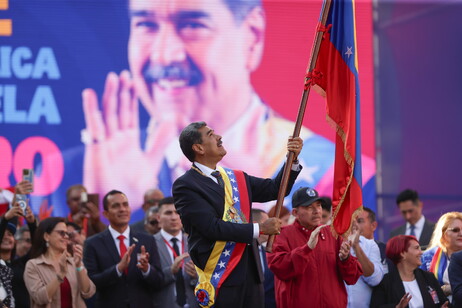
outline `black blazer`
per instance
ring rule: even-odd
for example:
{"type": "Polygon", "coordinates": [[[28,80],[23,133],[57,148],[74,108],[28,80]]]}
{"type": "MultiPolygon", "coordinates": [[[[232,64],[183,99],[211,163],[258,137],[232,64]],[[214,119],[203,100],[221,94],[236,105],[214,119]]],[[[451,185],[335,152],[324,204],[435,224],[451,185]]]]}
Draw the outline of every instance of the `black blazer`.
{"type": "MultiPolygon", "coordinates": [[[[253,238],[253,223],[240,224],[222,221],[224,210],[224,189],[212,180],[192,168],[175,181],[173,185],[173,194],[175,206],[181,218],[185,232],[189,234],[188,241],[190,256],[196,266],[203,269],[214,247],[216,241],[232,241],[250,244],[245,251],[240,262],[224,283],[224,285],[237,285],[242,283],[246,277],[245,273],[249,270],[257,272],[258,276],[262,278],[260,259],[256,242],[253,238]],[[253,266],[248,264],[253,262],[253,266]]],[[[248,190],[248,197],[251,202],[266,202],[277,199],[283,168],[274,179],[264,179],[251,176],[244,173],[248,190]]],[[[291,171],[286,194],[289,193],[300,171],[291,171]]]]}
{"type": "MultiPolygon", "coordinates": [[[[394,308],[398,304],[405,293],[404,286],[397,269],[394,267],[389,269],[389,273],[386,274],[379,285],[373,288],[370,306],[372,308],[394,308]]],[[[425,308],[440,307],[448,300],[444,294],[438,282],[432,273],[423,270],[418,267],[414,272],[423,300],[424,306],[425,308]],[[440,303],[435,305],[429,292],[429,287],[436,291],[440,303]]]]}
{"type": "Polygon", "coordinates": [[[161,287],[163,276],[159,261],[159,257],[154,237],[139,233],[130,232],[129,241],[130,245],[136,244],[136,247],[132,255],[128,269],[128,273],[119,277],[117,273],[116,266],[120,261],[120,257],[113,238],[107,228],[102,232],[91,237],[86,240],[85,244],[83,261],[88,271],[89,276],[96,286],[97,290],[96,295],[96,303],[95,307],[102,307],[106,308],[113,307],[153,307],[153,300],[152,296],[153,290],[161,287]],[[137,253],[139,253],[143,244],[150,256],[151,271],[147,277],[143,277],[141,270],[136,267],[137,261],[137,253]]]}
{"type": "Polygon", "coordinates": [[[453,295],[453,307],[462,307],[462,251],[458,251],[460,252],[453,253],[451,257],[451,261],[449,265],[448,273],[452,291],[453,295]]]}
{"type": "MultiPolygon", "coordinates": [[[[421,235],[419,239],[419,243],[421,246],[423,251],[429,245],[433,232],[435,225],[435,224],[430,221],[426,219],[425,220],[423,228],[421,235]]],[[[399,235],[403,234],[404,235],[406,231],[406,224],[403,225],[392,230],[390,234],[390,238],[399,235]]]]}

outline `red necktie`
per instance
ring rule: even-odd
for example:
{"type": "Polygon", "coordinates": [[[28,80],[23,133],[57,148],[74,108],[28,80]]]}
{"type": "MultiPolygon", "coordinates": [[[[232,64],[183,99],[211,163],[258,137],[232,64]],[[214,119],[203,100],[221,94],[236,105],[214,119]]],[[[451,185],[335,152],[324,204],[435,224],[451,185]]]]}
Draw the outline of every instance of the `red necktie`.
{"type": "MultiPolygon", "coordinates": [[[[123,235],[119,235],[117,238],[119,239],[119,243],[120,255],[121,258],[126,254],[127,250],[127,248],[124,242],[125,236],[123,235]]],[[[124,273],[127,274],[128,270],[129,269],[125,269],[124,273]]]]}

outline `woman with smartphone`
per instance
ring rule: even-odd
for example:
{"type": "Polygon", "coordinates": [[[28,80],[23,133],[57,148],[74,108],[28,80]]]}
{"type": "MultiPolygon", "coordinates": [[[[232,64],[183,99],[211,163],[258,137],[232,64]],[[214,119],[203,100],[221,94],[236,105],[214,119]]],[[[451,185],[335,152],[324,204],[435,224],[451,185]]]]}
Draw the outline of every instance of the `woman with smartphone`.
{"type": "Polygon", "coordinates": [[[67,251],[67,247],[69,239],[65,219],[58,217],[51,217],[40,222],[33,243],[31,251],[31,260],[27,261],[24,278],[31,300],[31,308],[37,307],[64,308],[71,307],[75,308],[86,307],[84,299],[89,298],[95,293],[96,287],[89,278],[82,262],[82,253],[83,249],[81,245],[73,245],[73,258],[67,251]]]}

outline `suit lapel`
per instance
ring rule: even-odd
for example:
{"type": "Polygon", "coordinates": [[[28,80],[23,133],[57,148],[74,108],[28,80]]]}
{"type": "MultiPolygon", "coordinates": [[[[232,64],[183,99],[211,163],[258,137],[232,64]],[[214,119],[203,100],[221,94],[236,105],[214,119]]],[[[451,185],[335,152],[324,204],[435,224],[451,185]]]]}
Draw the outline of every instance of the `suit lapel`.
{"type": "Polygon", "coordinates": [[[190,169],[190,171],[196,182],[197,180],[202,185],[213,191],[219,195],[224,200],[225,193],[223,188],[208,177],[200,173],[194,169],[190,169]]]}
{"type": "Polygon", "coordinates": [[[118,263],[120,260],[120,255],[115,244],[114,240],[109,230],[110,229],[106,229],[102,235],[102,237],[103,243],[109,253],[115,262],[118,263]]]}
{"type": "Polygon", "coordinates": [[[155,236],[157,242],[157,246],[159,253],[161,259],[164,259],[167,265],[171,265],[173,262],[173,261],[167,249],[164,239],[160,233],[159,231],[155,236]]]}

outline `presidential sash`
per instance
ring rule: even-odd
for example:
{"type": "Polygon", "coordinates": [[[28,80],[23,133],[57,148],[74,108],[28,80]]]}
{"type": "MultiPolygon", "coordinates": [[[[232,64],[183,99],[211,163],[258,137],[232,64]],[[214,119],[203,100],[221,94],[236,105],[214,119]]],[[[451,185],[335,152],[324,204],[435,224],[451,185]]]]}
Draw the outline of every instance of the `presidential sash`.
{"type": "MultiPolygon", "coordinates": [[[[246,243],[241,243],[221,241],[217,241],[203,271],[196,266],[199,279],[195,291],[195,296],[201,307],[213,307],[217,295],[221,286],[239,262],[247,245],[246,243]]],[[[250,205],[245,177],[243,171],[217,167],[218,170],[222,176],[224,181],[225,197],[225,204],[224,213],[222,219],[225,221],[237,223],[248,223],[250,216],[250,205]]]]}

